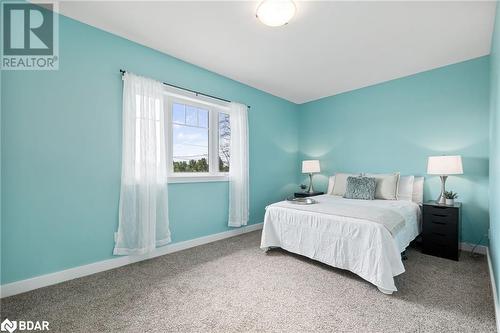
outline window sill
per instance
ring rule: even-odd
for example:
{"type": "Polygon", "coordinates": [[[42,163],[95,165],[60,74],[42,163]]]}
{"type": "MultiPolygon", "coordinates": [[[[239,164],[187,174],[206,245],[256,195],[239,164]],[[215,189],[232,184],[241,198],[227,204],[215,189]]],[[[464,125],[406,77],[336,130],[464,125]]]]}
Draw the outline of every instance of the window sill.
{"type": "Polygon", "coordinates": [[[218,175],[214,176],[170,176],[167,181],[169,184],[174,183],[194,183],[215,182],[227,182],[229,179],[227,175],[218,175]]]}

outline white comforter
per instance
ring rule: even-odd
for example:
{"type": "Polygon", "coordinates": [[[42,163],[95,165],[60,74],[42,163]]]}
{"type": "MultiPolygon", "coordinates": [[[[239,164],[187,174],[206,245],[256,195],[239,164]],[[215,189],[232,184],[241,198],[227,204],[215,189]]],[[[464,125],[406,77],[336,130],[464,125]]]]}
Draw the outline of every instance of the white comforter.
{"type": "Polygon", "coordinates": [[[418,234],[418,226],[419,208],[417,204],[408,201],[390,200],[351,200],[329,195],[313,197],[323,206],[329,204],[333,206],[337,200],[356,205],[365,211],[371,207],[390,209],[403,217],[405,222],[403,228],[393,235],[389,231],[384,224],[361,218],[337,215],[332,211],[322,208],[320,212],[314,211],[314,204],[306,210],[299,206],[290,204],[279,203],[267,206],[261,242],[261,248],[280,247],[288,251],[303,255],[335,267],[349,270],[387,292],[396,291],[393,277],[405,272],[400,254],[418,234]]]}

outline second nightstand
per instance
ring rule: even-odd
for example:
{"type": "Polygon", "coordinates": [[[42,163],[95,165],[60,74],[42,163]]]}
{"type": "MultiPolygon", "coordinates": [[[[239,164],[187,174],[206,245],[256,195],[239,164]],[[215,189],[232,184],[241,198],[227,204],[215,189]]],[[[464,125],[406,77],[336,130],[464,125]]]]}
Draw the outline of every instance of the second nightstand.
{"type": "Polygon", "coordinates": [[[315,192],[311,193],[305,192],[295,192],[294,195],[296,198],[303,197],[308,197],[320,195],[324,194],[324,192],[315,192]]]}
{"type": "Polygon", "coordinates": [[[422,230],[423,252],[432,255],[455,260],[458,260],[460,252],[459,244],[460,240],[461,208],[461,203],[456,203],[452,206],[440,205],[434,202],[428,202],[423,204],[423,219],[422,230]]]}

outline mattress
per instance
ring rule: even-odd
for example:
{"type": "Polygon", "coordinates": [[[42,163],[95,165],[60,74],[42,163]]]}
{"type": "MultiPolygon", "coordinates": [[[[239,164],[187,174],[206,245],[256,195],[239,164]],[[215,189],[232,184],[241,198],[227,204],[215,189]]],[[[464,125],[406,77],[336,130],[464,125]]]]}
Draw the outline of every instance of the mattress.
{"type": "Polygon", "coordinates": [[[291,205],[285,206],[281,203],[274,204],[267,207],[261,241],[261,248],[280,247],[288,251],[299,254],[335,267],[348,270],[358,275],[376,286],[383,291],[389,293],[397,290],[393,278],[405,271],[400,254],[419,233],[420,209],[418,204],[409,201],[395,200],[355,200],[329,195],[324,195],[313,197],[322,205],[334,205],[337,199],[358,206],[362,209],[368,209],[372,207],[387,209],[400,214],[404,220],[404,226],[393,234],[382,224],[365,219],[328,213],[323,209],[318,212],[314,211],[314,204],[307,210],[296,208],[291,205]]]}

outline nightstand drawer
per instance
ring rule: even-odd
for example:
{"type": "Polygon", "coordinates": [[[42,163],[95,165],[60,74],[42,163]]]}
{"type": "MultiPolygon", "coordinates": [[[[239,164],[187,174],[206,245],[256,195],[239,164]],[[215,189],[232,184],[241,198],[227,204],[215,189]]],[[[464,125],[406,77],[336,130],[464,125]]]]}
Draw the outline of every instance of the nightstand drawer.
{"type": "Polygon", "coordinates": [[[425,221],[429,223],[429,225],[450,225],[450,224],[454,226],[457,224],[457,219],[455,218],[455,214],[453,214],[449,216],[443,216],[434,214],[426,213],[424,215],[425,221]]]}
{"type": "Polygon", "coordinates": [[[442,244],[429,242],[425,242],[423,248],[423,253],[428,254],[440,257],[454,260],[458,260],[460,251],[455,249],[451,248],[449,244],[442,244]]]}
{"type": "Polygon", "coordinates": [[[430,215],[435,217],[448,218],[446,217],[455,218],[456,215],[458,210],[456,208],[443,206],[430,206],[426,205],[425,207],[424,205],[424,215],[430,215]]]}
{"type": "Polygon", "coordinates": [[[444,245],[450,246],[454,245],[458,243],[457,239],[457,235],[456,232],[443,231],[439,231],[438,230],[434,231],[429,231],[422,234],[422,236],[424,243],[444,245]]]}
{"type": "Polygon", "coordinates": [[[426,218],[426,223],[423,225],[422,232],[423,235],[430,234],[442,234],[446,235],[451,238],[457,238],[457,230],[456,221],[437,221],[430,218],[426,218]]]}

